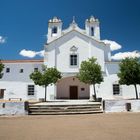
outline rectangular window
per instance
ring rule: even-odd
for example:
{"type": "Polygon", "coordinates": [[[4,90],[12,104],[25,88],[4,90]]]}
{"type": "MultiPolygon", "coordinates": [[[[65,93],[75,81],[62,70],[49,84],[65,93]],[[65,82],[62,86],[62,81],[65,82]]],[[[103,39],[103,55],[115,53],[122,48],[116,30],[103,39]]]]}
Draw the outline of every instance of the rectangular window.
{"type": "Polygon", "coordinates": [[[37,72],[38,70],[38,68],[34,68],[34,72],[37,72]]]}
{"type": "Polygon", "coordinates": [[[20,69],[20,73],[23,73],[24,70],[22,69],[20,69]]]}
{"type": "Polygon", "coordinates": [[[77,66],[77,55],[75,54],[71,55],[70,56],[70,65],[73,66],[77,66]]]}
{"type": "Polygon", "coordinates": [[[120,85],[118,84],[113,84],[113,95],[119,95],[120,93],[120,85]]]}
{"type": "Polygon", "coordinates": [[[6,73],[10,73],[10,68],[6,68],[6,73]]]}
{"type": "Polygon", "coordinates": [[[34,95],[35,91],[35,86],[33,85],[28,85],[28,95],[34,95]]]}
{"type": "Polygon", "coordinates": [[[81,88],[81,91],[85,91],[85,88],[81,88]]]}

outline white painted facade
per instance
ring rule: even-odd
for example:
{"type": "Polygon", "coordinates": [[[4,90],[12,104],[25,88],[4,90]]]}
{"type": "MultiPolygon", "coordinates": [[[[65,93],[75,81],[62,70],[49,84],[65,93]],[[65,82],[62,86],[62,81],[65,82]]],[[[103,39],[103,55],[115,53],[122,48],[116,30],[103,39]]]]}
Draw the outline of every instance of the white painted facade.
{"type": "MultiPolygon", "coordinates": [[[[20,98],[27,100],[32,99],[39,100],[40,98],[44,98],[44,87],[35,86],[35,94],[31,96],[27,94],[28,85],[33,85],[34,83],[29,78],[30,73],[32,72],[36,66],[40,70],[43,63],[49,67],[56,67],[62,74],[62,79],[60,80],[54,85],[49,86],[47,90],[47,100],[64,99],[89,99],[92,95],[93,91],[92,86],[87,85],[81,82],[75,77],[79,70],[81,62],[89,58],[93,57],[97,58],[97,62],[101,65],[102,71],[104,78],[104,82],[96,86],[97,97],[100,97],[104,99],[124,99],[135,98],[135,91],[133,86],[129,86],[121,85],[119,87],[119,93],[115,95],[113,93],[113,85],[118,83],[118,79],[117,74],[119,70],[118,62],[112,62],[111,57],[110,44],[105,44],[100,38],[100,28],[98,19],[91,17],[85,21],[85,29],[80,29],[74,20],[67,29],[63,30],[62,25],[62,21],[56,17],[52,18],[54,19],[49,20],[48,25],[48,34],[47,36],[48,40],[44,46],[45,52],[44,57],[44,61],[38,62],[40,61],[29,62],[23,61],[15,62],[8,63],[3,61],[5,65],[4,74],[2,79],[0,81],[0,89],[6,89],[4,95],[4,99],[15,98],[13,97],[20,98]],[[5,73],[7,67],[11,69],[10,73],[5,73]],[[74,63],[74,59],[72,62],[71,59],[76,56],[76,64],[71,64],[74,63]],[[19,73],[20,69],[24,69],[24,73],[19,73]],[[73,93],[77,93],[74,96],[73,93]]],[[[140,88],[138,85],[138,92],[140,88]]]]}
{"type": "MultiPolygon", "coordinates": [[[[59,82],[54,87],[55,90],[51,89],[48,88],[48,92],[54,95],[54,99],[60,99],[58,98],[66,99],[64,98],[70,99],[70,85],[74,85],[78,87],[78,99],[82,99],[82,95],[85,99],[91,97],[93,92],[92,86],[88,86],[82,83],[77,82],[75,82],[79,80],[75,78],[76,80],[72,80],[75,75],[79,72],[80,65],[82,61],[86,60],[89,58],[93,57],[97,58],[97,62],[101,65],[103,76],[104,74],[104,81],[100,85],[96,85],[97,96],[102,98],[105,99],[122,99],[135,98],[135,91],[133,86],[126,86],[120,85],[119,88],[119,94],[115,95],[113,95],[113,84],[118,84],[118,79],[117,74],[119,70],[119,62],[113,62],[111,61],[111,57],[110,44],[106,44],[101,40],[100,39],[100,30],[99,21],[93,17],[91,17],[85,21],[85,29],[80,29],[74,20],[72,22],[68,28],[64,30],[62,30],[62,21],[56,17],[52,18],[54,19],[49,20],[48,33],[48,39],[46,44],[45,45],[45,52],[44,63],[49,67],[55,67],[62,73],[63,77],[60,81],[60,85],[59,82]],[[77,60],[77,65],[75,66],[71,66],[70,63],[70,55],[72,54],[76,54],[78,59],[77,60]],[[80,90],[84,87],[85,91],[84,97],[82,94],[83,91],[80,90]],[[57,28],[57,32],[53,33],[53,28],[57,28]]],[[[139,85],[138,88],[139,90],[139,85]]]]}
{"type": "Polygon", "coordinates": [[[38,68],[38,70],[42,70],[43,60],[7,60],[9,61],[5,60],[1,62],[5,65],[5,67],[3,71],[3,77],[0,81],[0,89],[4,89],[4,95],[3,99],[8,100],[11,98],[12,99],[19,99],[21,98],[23,100],[35,100],[40,98],[44,98],[44,88],[39,86],[35,86],[34,95],[28,95],[28,85],[34,85],[34,83],[30,80],[29,75],[33,72],[35,68],[38,68]],[[7,70],[7,69],[10,69],[8,73],[7,70]],[[22,73],[21,70],[21,69],[23,69],[22,73]]]}

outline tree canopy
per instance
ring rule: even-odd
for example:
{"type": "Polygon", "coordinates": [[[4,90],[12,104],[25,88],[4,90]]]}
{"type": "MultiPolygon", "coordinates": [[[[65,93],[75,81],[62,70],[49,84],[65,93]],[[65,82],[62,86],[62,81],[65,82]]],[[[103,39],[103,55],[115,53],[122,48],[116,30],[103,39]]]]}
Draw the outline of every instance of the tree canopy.
{"type": "Polygon", "coordinates": [[[3,65],[0,59],[0,80],[2,78],[3,74],[2,72],[4,68],[4,63],[3,65]]]}
{"type": "Polygon", "coordinates": [[[46,68],[42,71],[44,72],[36,71],[32,73],[31,72],[30,79],[32,79],[36,85],[43,86],[45,87],[45,102],[46,100],[46,95],[47,89],[46,91],[47,86],[51,84],[55,84],[60,78],[61,80],[61,73],[55,68],[50,68],[44,67],[46,68]]]}
{"type": "Polygon", "coordinates": [[[79,73],[77,76],[79,80],[87,84],[93,85],[94,91],[94,95],[96,100],[96,95],[95,84],[99,84],[103,81],[102,70],[101,72],[101,67],[96,61],[97,59],[93,57],[87,60],[88,61],[83,61],[81,64],[80,68],[79,73]]]}
{"type": "Polygon", "coordinates": [[[123,60],[122,60],[119,65],[120,69],[120,72],[118,74],[119,79],[120,77],[119,82],[120,84],[133,85],[135,86],[136,96],[136,99],[138,99],[137,87],[136,86],[138,84],[140,84],[140,62],[138,58],[127,58],[123,60]]]}

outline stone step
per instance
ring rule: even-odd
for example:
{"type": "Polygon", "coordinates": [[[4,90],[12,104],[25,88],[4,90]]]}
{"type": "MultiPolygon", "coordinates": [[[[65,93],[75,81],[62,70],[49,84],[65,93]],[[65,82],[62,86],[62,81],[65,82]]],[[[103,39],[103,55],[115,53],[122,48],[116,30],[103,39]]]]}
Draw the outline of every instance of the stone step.
{"type": "Polygon", "coordinates": [[[61,102],[57,103],[50,103],[46,102],[48,103],[41,103],[33,104],[29,104],[29,115],[55,115],[72,114],[87,114],[96,113],[100,113],[104,112],[102,110],[102,104],[99,102],[94,102],[90,103],[92,102],[86,104],[82,103],[79,104],[79,103],[72,104],[64,102],[62,104],[61,102]]]}
{"type": "Polygon", "coordinates": [[[74,108],[76,109],[29,109],[30,112],[37,111],[80,111],[93,110],[101,110],[101,108],[88,108],[82,109],[78,109],[74,108]]]}
{"type": "Polygon", "coordinates": [[[75,108],[79,109],[92,108],[100,108],[101,105],[97,105],[99,106],[62,106],[64,107],[60,106],[53,106],[55,107],[51,106],[53,107],[47,106],[29,106],[30,109],[39,109],[37,108],[44,109],[75,109],[75,108]]]}
{"type": "Polygon", "coordinates": [[[104,112],[100,110],[98,111],[91,111],[77,112],[34,112],[28,114],[30,115],[66,115],[79,114],[93,114],[102,113],[104,112]]]}
{"type": "Polygon", "coordinates": [[[70,106],[97,106],[95,105],[100,106],[101,104],[102,103],[97,103],[95,104],[29,104],[30,107],[38,106],[39,107],[43,107],[41,106],[48,107],[56,107],[54,106],[58,107],[57,106],[61,107],[70,106]]]}
{"type": "Polygon", "coordinates": [[[60,109],[55,110],[47,109],[30,109],[30,112],[62,112],[60,111],[67,112],[71,112],[69,111],[74,112],[78,111],[76,112],[81,111],[91,111],[102,110],[99,108],[91,108],[89,109],[64,109],[58,110],[60,109]]]}

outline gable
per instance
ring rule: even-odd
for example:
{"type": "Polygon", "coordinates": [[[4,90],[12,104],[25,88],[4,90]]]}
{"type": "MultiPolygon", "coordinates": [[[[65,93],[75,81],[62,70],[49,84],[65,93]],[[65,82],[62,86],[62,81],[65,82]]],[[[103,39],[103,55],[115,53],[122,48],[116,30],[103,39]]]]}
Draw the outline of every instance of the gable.
{"type": "Polygon", "coordinates": [[[47,63],[45,63],[49,66],[57,66],[57,67],[61,72],[65,71],[72,72],[78,72],[78,70],[82,61],[86,60],[91,57],[93,56],[93,57],[97,58],[98,63],[102,66],[102,70],[104,70],[104,48],[105,48],[104,44],[102,44],[98,42],[83,35],[76,31],[71,31],[73,32],[70,32],[64,36],[46,45],[45,49],[46,55],[45,55],[47,63]],[[79,64],[77,68],[71,68],[69,64],[70,60],[69,62],[70,54],[74,53],[78,55],[78,64],[79,64]]]}
{"type": "Polygon", "coordinates": [[[75,45],[75,43],[78,44],[76,43],[78,40],[79,44],[83,42],[84,44],[84,42],[88,44],[92,44],[92,46],[95,46],[99,48],[100,49],[104,50],[104,47],[106,47],[106,44],[101,41],[99,41],[93,38],[83,34],[75,30],[73,30],[60,37],[49,43],[44,46],[49,49],[49,48],[52,49],[53,49],[53,46],[61,46],[62,44],[66,44],[66,42],[68,42],[74,39],[74,38],[76,39],[75,42],[73,40],[73,45],[75,45]]]}

